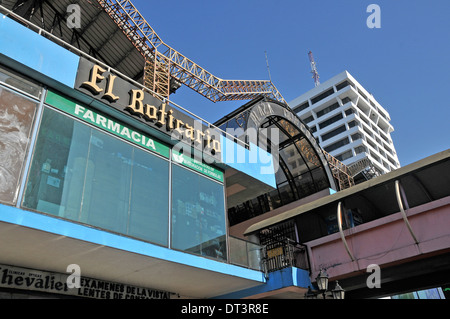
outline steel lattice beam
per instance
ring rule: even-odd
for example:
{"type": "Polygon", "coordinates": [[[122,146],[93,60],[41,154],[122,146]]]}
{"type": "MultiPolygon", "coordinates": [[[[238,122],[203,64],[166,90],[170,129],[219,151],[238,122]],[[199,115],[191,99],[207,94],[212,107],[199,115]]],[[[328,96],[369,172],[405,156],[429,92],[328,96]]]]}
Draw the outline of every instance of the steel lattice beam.
{"type": "MultiPolygon", "coordinates": [[[[129,0],[96,0],[115,22],[128,38],[145,58],[148,65],[153,63],[153,65],[164,65],[169,75],[212,101],[244,100],[251,99],[260,95],[265,95],[281,102],[285,103],[284,99],[278,91],[271,81],[263,80],[258,81],[240,80],[225,80],[218,78],[163,42],[153,29],[129,0]]],[[[162,94],[163,96],[168,97],[169,92],[156,92],[162,94]]],[[[153,83],[153,88],[158,86],[161,87],[158,83],[153,83]]],[[[149,83],[148,78],[146,83],[149,83]]]]}

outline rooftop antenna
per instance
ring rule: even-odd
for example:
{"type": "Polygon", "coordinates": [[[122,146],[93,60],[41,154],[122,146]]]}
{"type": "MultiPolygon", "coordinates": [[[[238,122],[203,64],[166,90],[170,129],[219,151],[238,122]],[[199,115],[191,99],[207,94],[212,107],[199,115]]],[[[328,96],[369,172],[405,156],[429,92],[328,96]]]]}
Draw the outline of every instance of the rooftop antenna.
{"type": "Polygon", "coordinates": [[[271,77],[269,65],[267,54],[266,50],[265,52],[265,55],[268,72],[269,76],[270,83],[271,81],[272,83],[271,78],[271,77]]]}
{"type": "Polygon", "coordinates": [[[314,79],[315,87],[316,87],[320,84],[318,70],[317,72],[316,65],[314,59],[314,58],[311,51],[310,50],[308,54],[311,66],[311,73],[313,74],[312,78],[314,79]]]}

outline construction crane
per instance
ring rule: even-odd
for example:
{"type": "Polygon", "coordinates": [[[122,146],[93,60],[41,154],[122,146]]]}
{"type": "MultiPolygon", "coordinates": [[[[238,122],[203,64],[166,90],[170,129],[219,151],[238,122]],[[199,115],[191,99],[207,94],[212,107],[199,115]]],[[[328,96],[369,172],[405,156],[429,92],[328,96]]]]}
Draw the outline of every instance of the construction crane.
{"type": "Polygon", "coordinates": [[[283,97],[270,80],[224,80],[212,74],[165,43],[157,34],[135,7],[130,0],[97,0],[101,7],[115,22],[146,60],[144,76],[144,85],[161,96],[168,98],[171,92],[178,86],[185,85],[214,102],[223,101],[252,99],[260,95],[264,95],[281,102],[286,103],[283,97]]]}
{"type": "Polygon", "coordinates": [[[314,60],[314,58],[311,51],[310,50],[308,54],[311,66],[311,73],[313,74],[312,78],[314,79],[315,88],[316,87],[320,84],[318,70],[317,72],[316,64],[314,60]]]}

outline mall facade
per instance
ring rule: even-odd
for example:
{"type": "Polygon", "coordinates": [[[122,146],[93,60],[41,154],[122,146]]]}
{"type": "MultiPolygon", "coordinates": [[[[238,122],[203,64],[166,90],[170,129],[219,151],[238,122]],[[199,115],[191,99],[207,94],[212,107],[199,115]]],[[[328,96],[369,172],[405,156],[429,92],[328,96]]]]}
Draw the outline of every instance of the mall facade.
{"type": "Polygon", "coordinates": [[[156,298],[163,299],[186,298],[217,298],[241,291],[240,297],[252,297],[256,287],[259,295],[288,287],[302,297],[311,283],[306,255],[301,269],[285,260],[276,266],[268,266],[266,256],[280,256],[287,239],[295,241],[294,228],[288,228],[282,237],[275,235],[244,237],[245,221],[308,198],[315,199],[337,191],[336,182],[326,159],[308,127],[284,104],[262,97],[251,101],[213,125],[204,121],[172,102],[159,99],[143,86],[85,53],[64,46],[49,35],[4,8],[0,20],[0,219],[0,298],[86,298],[113,299],[156,298]]]}

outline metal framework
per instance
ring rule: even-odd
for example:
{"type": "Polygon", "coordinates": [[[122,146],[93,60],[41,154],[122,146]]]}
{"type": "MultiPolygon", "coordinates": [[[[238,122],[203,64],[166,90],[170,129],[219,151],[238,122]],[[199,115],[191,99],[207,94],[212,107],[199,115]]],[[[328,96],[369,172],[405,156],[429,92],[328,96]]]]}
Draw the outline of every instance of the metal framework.
{"type": "Polygon", "coordinates": [[[348,170],[350,175],[355,179],[358,174],[362,174],[366,180],[369,180],[382,174],[372,163],[368,158],[364,158],[348,166],[348,170]]]}
{"type": "Polygon", "coordinates": [[[354,179],[348,167],[333,156],[325,151],[323,151],[324,154],[329,164],[334,177],[338,182],[340,191],[341,190],[342,190],[350,187],[355,185],[354,179]]]}
{"type": "Polygon", "coordinates": [[[281,102],[286,102],[271,81],[263,80],[224,80],[215,76],[165,43],[158,35],[129,0],[96,0],[124,33],[146,60],[146,64],[144,76],[144,85],[166,98],[179,84],[184,84],[200,94],[214,102],[221,101],[252,99],[260,95],[265,95],[281,102]]]}

